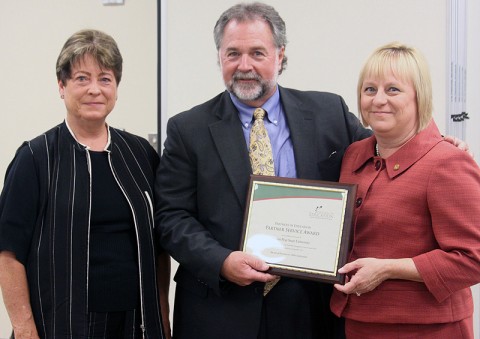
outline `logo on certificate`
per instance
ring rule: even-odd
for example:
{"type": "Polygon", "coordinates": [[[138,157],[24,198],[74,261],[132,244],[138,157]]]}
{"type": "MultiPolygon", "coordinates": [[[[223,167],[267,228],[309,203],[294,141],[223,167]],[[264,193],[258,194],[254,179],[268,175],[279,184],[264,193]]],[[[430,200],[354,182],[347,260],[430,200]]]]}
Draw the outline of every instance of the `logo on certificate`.
{"type": "Polygon", "coordinates": [[[317,205],[314,209],[314,210],[309,213],[309,215],[311,218],[328,220],[332,220],[334,217],[334,213],[330,211],[324,210],[323,209],[323,205],[317,205]]]}

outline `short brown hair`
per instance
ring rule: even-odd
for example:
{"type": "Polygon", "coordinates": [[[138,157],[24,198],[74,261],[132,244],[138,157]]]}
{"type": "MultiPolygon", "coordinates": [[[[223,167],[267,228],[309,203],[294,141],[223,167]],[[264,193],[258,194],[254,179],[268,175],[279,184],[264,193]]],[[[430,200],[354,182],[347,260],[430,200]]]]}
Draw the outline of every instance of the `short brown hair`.
{"type": "Polygon", "coordinates": [[[115,41],[111,36],[101,31],[90,29],[85,29],[75,33],[66,41],[57,59],[56,68],[57,79],[65,85],[67,80],[71,78],[71,69],[75,64],[87,55],[92,56],[102,68],[113,71],[118,86],[122,76],[122,69],[123,59],[115,41]]]}

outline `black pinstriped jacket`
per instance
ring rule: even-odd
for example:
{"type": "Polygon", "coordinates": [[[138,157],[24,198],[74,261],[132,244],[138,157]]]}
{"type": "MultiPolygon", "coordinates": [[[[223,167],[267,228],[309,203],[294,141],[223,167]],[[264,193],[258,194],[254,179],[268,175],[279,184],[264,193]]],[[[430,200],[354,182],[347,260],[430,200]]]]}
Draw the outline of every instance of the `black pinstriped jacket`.
{"type": "MultiPolygon", "coordinates": [[[[0,201],[0,249],[14,252],[18,260],[26,266],[32,308],[38,332],[42,338],[84,338],[87,332],[90,215],[91,189],[90,158],[88,148],[77,142],[64,122],[20,147],[8,168],[0,201]]],[[[155,173],[160,158],[146,140],[132,134],[109,127],[109,143],[107,147],[111,169],[132,210],[137,237],[142,325],[145,338],[163,338],[156,285],[153,207],[153,186],[155,173]]]]}

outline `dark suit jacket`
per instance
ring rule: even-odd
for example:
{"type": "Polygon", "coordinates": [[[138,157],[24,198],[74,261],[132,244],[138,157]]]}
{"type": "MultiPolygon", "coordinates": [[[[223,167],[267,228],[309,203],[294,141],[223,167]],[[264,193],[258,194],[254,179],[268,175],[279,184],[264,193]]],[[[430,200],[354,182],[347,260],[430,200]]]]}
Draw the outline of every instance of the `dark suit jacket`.
{"type": "MultiPolygon", "coordinates": [[[[220,270],[225,258],[234,250],[239,250],[241,231],[251,170],[248,151],[238,114],[227,91],[206,102],[169,119],[165,146],[156,182],[158,207],[157,212],[158,234],[162,245],[180,265],[175,277],[177,284],[173,325],[175,339],[190,338],[232,338],[253,339],[257,338],[262,309],[262,297],[263,284],[255,283],[245,287],[240,287],[220,278],[220,270]]],[[[371,135],[361,125],[358,119],[350,113],[341,96],[328,93],[304,92],[280,87],[280,96],[285,112],[293,143],[297,174],[298,178],[336,181],[339,177],[341,162],[344,151],[350,143],[371,135]]],[[[319,285],[293,279],[281,279],[286,281],[283,288],[275,287],[282,295],[278,307],[285,306],[285,321],[277,319],[284,326],[290,325],[298,336],[304,330],[303,338],[315,337],[308,330],[312,322],[320,322],[322,315],[319,306],[328,310],[328,296],[320,302],[313,289],[319,285]],[[300,321],[290,319],[287,309],[293,313],[300,321]],[[300,318],[310,318],[306,323],[300,318]]],[[[286,328],[282,333],[289,333],[286,328]]]]}

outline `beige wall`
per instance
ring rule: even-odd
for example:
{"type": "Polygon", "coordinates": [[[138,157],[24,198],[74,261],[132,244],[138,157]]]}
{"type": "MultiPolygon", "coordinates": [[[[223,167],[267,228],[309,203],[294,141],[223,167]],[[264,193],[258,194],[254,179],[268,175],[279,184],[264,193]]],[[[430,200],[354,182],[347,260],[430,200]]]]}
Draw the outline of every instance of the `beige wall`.
{"type": "MultiPolygon", "coordinates": [[[[443,1],[433,0],[415,1],[371,0],[367,1],[349,0],[330,1],[308,0],[293,1],[281,0],[266,1],[275,7],[286,21],[288,42],[286,54],[289,58],[287,70],[280,76],[279,83],[287,87],[329,91],[341,94],[345,99],[352,112],[356,112],[355,90],[358,72],[364,60],[374,48],[382,44],[397,40],[418,46],[430,61],[436,98],[435,105],[437,114],[442,114],[446,108],[443,98],[445,91],[445,52],[446,10],[443,1]]],[[[209,0],[208,11],[203,1],[182,1],[167,1],[168,5],[167,96],[167,113],[172,115],[204,101],[215,95],[224,88],[217,63],[216,52],[212,36],[213,26],[221,12],[238,0],[209,0]]],[[[441,129],[444,124],[444,119],[438,120],[441,129]]]]}
{"type": "Polygon", "coordinates": [[[124,57],[124,69],[122,81],[119,88],[119,98],[115,109],[108,120],[114,127],[121,127],[143,136],[156,131],[157,83],[156,65],[157,53],[156,46],[157,28],[155,0],[126,0],[124,6],[104,6],[101,0],[23,0],[21,1],[0,1],[0,39],[2,46],[0,56],[2,102],[0,132],[0,174],[2,178],[7,165],[15,151],[22,141],[33,137],[62,121],[65,115],[65,109],[59,97],[55,73],[55,62],[62,45],[70,35],[79,29],[88,28],[100,29],[110,34],[115,38],[124,57]]]}
{"type": "MultiPolygon", "coordinates": [[[[0,145],[0,179],[20,142],[37,135],[62,120],[65,113],[62,102],[58,96],[54,66],[60,48],[69,35],[78,29],[89,27],[101,29],[113,35],[117,41],[124,57],[124,77],[120,86],[118,103],[109,120],[111,124],[143,136],[156,131],[156,0],[125,0],[125,6],[103,6],[101,0],[33,0],[11,1],[1,0],[0,5],[0,41],[2,45],[0,60],[2,79],[0,83],[1,102],[0,145]]],[[[445,127],[445,45],[446,1],[431,0],[417,1],[371,0],[367,1],[349,0],[330,1],[322,0],[269,0],[286,21],[289,43],[286,50],[289,58],[289,67],[280,78],[282,86],[335,92],[343,95],[352,112],[356,112],[355,87],[359,68],[372,49],[383,43],[399,40],[419,47],[429,60],[434,84],[435,106],[435,117],[441,129],[445,127]]],[[[237,0],[164,0],[165,11],[165,89],[162,109],[166,118],[212,97],[223,89],[212,36],[213,25],[221,12],[237,0]]],[[[475,113],[480,112],[479,79],[480,48],[478,40],[480,9],[475,0],[469,0],[471,21],[469,55],[469,110],[471,117],[467,142],[480,155],[480,135],[476,128],[480,123],[475,113]]],[[[9,334],[9,323],[0,301],[0,339],[9,334]]],[[[480,323],[478,286],[475,291],[477,300],[476,324],[480,323]]]]}

